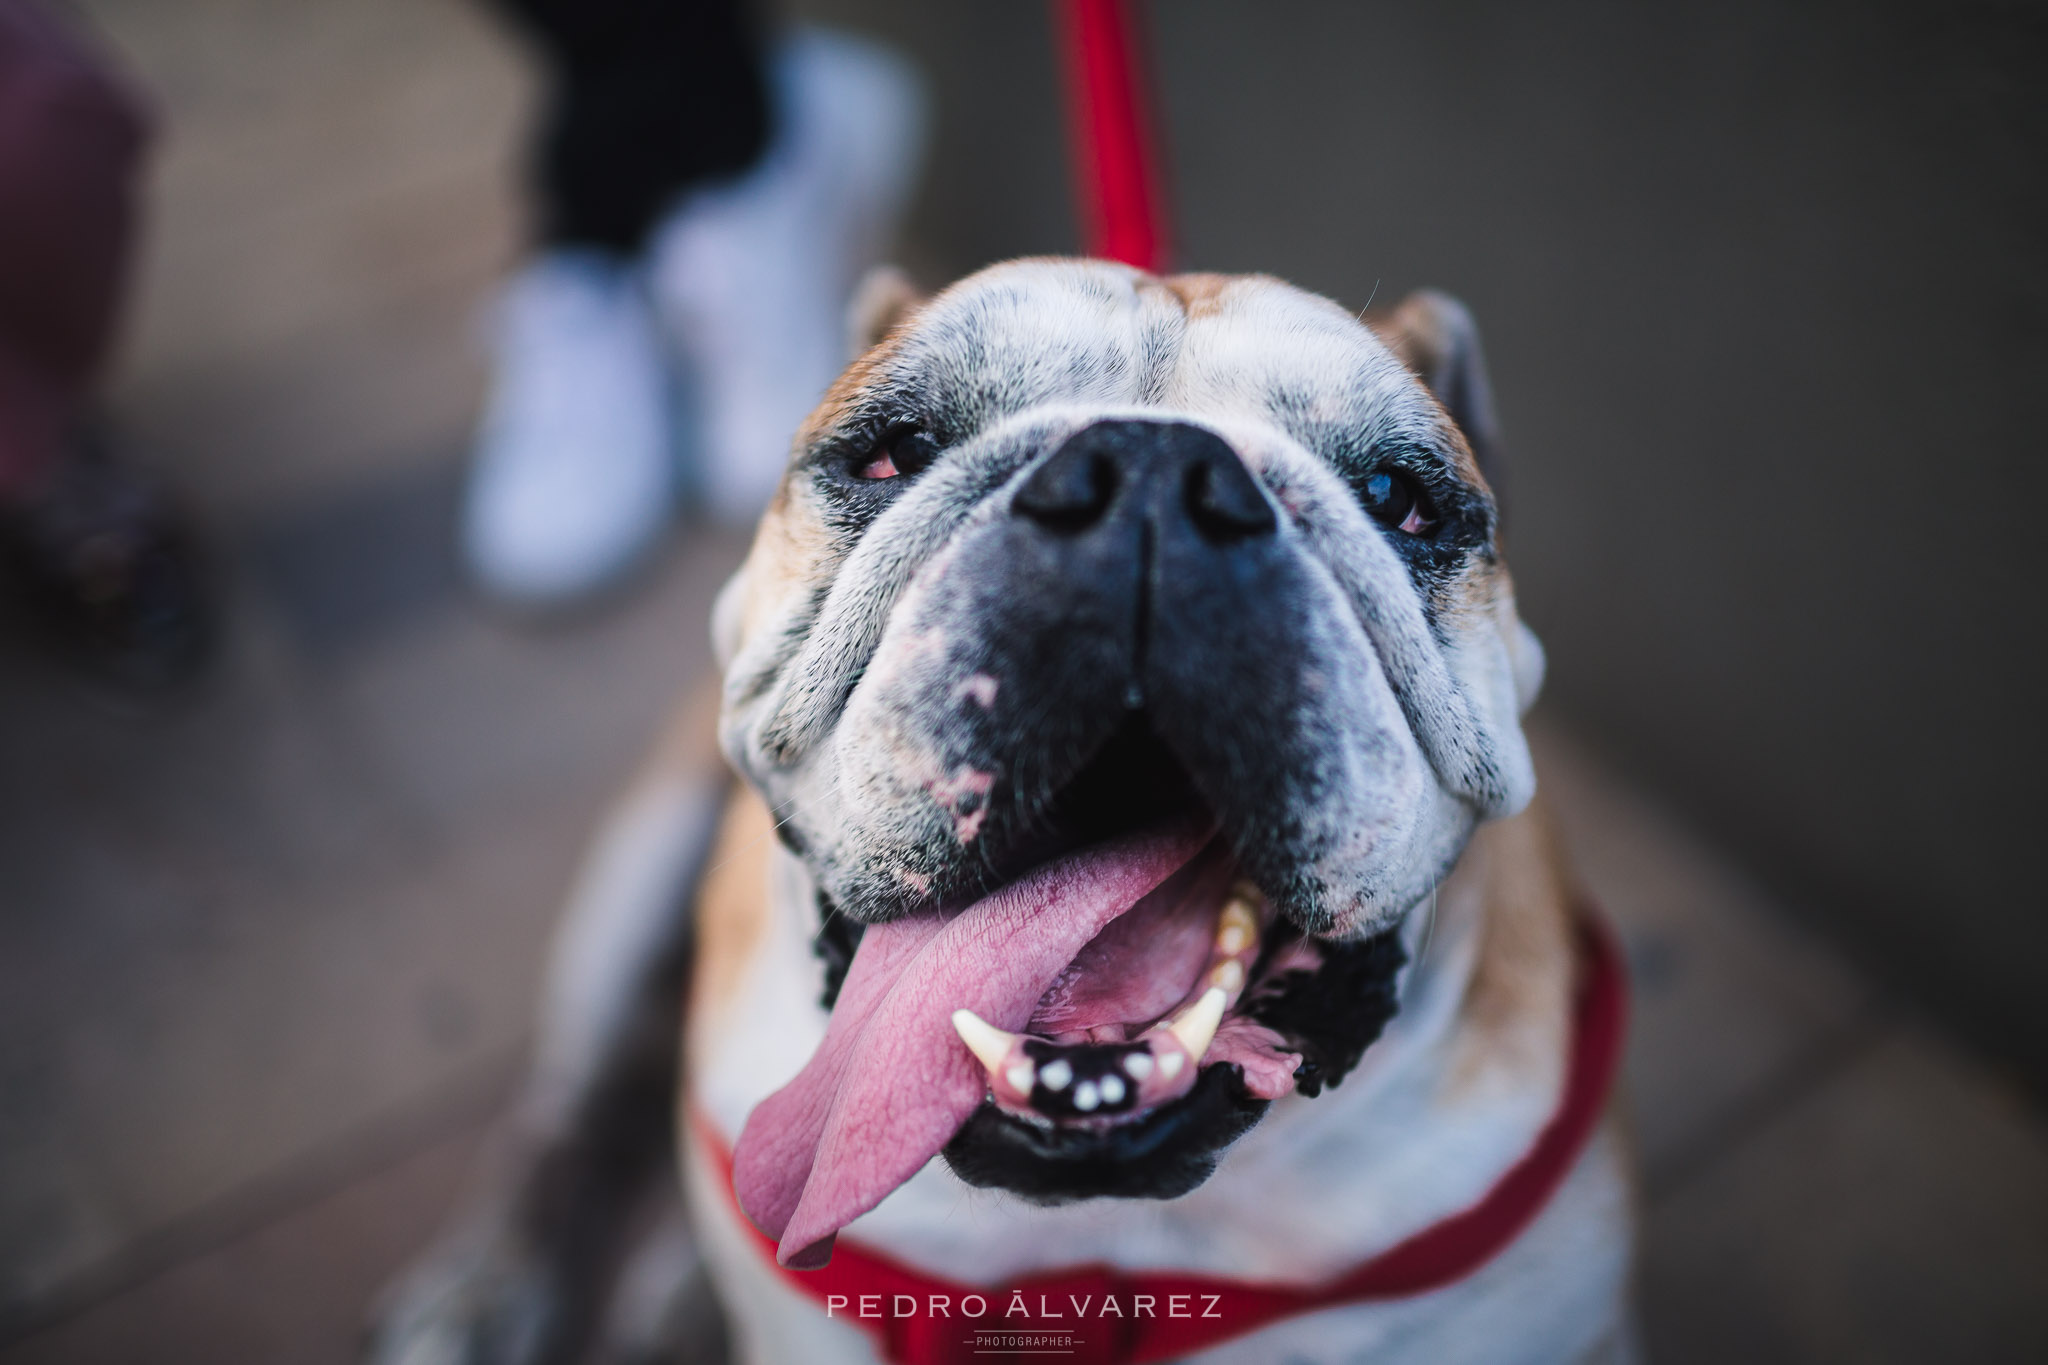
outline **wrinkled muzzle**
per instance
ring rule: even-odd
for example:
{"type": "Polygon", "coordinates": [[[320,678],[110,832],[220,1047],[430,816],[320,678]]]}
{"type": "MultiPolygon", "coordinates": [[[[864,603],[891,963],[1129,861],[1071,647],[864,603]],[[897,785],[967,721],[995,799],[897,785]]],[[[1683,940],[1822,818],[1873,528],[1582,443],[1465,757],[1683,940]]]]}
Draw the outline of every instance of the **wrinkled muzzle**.
{"type": "MultiPolygon", "coordinates": [[[[1191,423],[1109,419],[1083,427],[1000,492],[909,583],[821,755],[842,799],[840,836],[821,858],[828,892],[844,912],[868,920],[975,895],[1059,847],[1197,809],[1220,828],[1240,867],[1290,920],[1317,933],[1379,925],[1411,904],[1469,831],[1472,816],[1437,780],[1360,612],[1329,568],[1221,436],[1191,423]],[[1153,750],[1118,772],[1111,791],[1074,792],[1074,780],[1112,741],[1140,734],[1153,750]]],[[[1457,690],[1441,675],[1434,686],[1455,701],[1457,690]]]]}

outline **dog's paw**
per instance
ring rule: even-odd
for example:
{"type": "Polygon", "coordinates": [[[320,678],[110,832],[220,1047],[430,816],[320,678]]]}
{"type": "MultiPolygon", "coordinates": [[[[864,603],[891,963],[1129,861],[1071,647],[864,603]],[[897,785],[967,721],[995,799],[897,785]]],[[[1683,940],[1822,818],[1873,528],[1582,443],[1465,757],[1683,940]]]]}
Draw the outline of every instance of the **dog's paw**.
{"type": "Polygon", "coordinates": [[[543,1258],[505,1238],[469,1231],[429,1252],[386,1290],[373,1312],[363,1359],[366,1365],[549,1365],[569,1357],[573,1316],[561,1286],[543,1258]]]}

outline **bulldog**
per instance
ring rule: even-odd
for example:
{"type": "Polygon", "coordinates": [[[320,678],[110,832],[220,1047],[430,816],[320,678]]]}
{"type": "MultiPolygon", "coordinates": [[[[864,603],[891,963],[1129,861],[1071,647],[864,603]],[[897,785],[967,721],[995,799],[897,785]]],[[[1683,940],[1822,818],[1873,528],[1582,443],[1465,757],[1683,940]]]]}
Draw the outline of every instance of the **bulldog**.
{"type": "Polygon", "coordinates": [[[960,1361],[1016,1352],[1127,1361],[1569,1361],[1631,1359],[1629,1164],[1607,1100],[1619,1024],[1612,950],[1584,917],[1540,816],[1521,717],[1538,692],[1543,653],[1517,617],[1488,476],[1499,444],[1475,329],[1459,304],[1425,292],[1370,320],[1267,276],[1152,275],[1100,261],[1024,260],[989,268],[926,300],[889,281],[863,291],[862,351],[799,433],[784,481],[715,613],[718,749],[742,782],[723,792],[687,719],[609,823],[574,897],[505,1191],[397,1294],[379,1338],[380,1359],[542,1360],[588,1329],[630,1180],[670,1134],[678,1141],[699,1304],[714,1296],[742,1361],[960,1361]],[[673,1013],[687,996],[678,1088],[673,1013]]]}

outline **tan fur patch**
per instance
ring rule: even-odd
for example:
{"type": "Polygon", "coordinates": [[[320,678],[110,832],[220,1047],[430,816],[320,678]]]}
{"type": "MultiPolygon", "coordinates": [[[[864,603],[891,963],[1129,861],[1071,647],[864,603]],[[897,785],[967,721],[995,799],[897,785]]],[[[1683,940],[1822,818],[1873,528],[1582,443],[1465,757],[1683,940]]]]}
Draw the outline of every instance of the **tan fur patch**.
{"type": "Polygon", "coordinates": [[[1449,339],[1436,312],[1422,296],[1411,295],[1394,308],[1373,310],[1366,313],[1363,320],[1405,367],[1418,376],[1426,376],[1440,364],[1449,339]]]}
{"type": "Polygon", "coordinates": [[[1481,633],[1498,629],[1498,609],[1504,593],[1512,595],[1512,585],[1499,561],[1486,562],[1475,556],[1469,560],[1465,571],[1458,576],[1444,581],[1433,590],[1432,598],[1440,628],[1449,636],[1470,638],[1481,633]]]}
{"type": "Polygon", "coordinates": [[[725,1008],[759,946],[769,911],[767,872],[775,833],[767,805],[749,786],[738,786],[730,800],[700,888],[696,910],[697,940],[690,1004],[689,1039],[716,1036],[699,1022],[725,1008]]]}
{"type": "MultiPolygon", "coordinates": [[[[739,619],[742,641],[764,624],[764,615],[825,580],[835,568],[832,537],[787,473],[778,485],[761,522],[743,569],[745,588],[739,619]]],[[[799,430],[795,447],[801,450],[844,423],[878,373],[901,346],[901,329],[861,355],[840,375],[799,430]]]]}
{"type": "Polygon", "coordinates": [[[1450,463],[1462,481],[1492,491],[1480,470],[1466,435],[1432,392],[1429,397],[1437,406],[1444,435],[1443,447],[1450,463]]]}
{"type": "Polygon", "coordinates": [[[745,566],[745,596],[740,617],[743,640],[765,624],[764,616],[823,581],[830,571],[833,547],[829,532],[807,507],[799,507],[786,479],[763,519],[745,566]]]}
{"type": "Polygon", "coordinates": [[[902,334],[899,330],[863,353],[833,382],[820,402],[798,430],[798,443],[807,445],[842,421],[861,395],[874,381],[877,374],[895,357],[902,345],[902,334]]]}
{"type": "MultiPolygon", "coordinates": [[[[1363,315],[1362,321],[1426,389],[1429,377],[1442,366],[1451,341],[1441,318],[1428,296],[1418,293],[1403,300],[1394,310],[1374,310],[1363,315]]],[[[1446,409],[1438,402],[1446,452],[1460,478],[1487,488],[1465,435],[1446,409]]]]}
{"type": "Polygon", "coordinates": [[[1561,1087],[1577,968],[1570,891],[1553,830],[1539,800],[1516,816],[1483,825],[1475,834],[1465,857],[1481,859],[1483,917],[1477,958],[1462,1006],[1457,1040],[1444,1078],[1447,1094],[1484,1087],[1494,1078],[1514,1078],[1519,1085],[1541,1076],[1549,1088],[1561,1087]]]}
{"type": "Polygon", "coordinates": [[[1199,272],[1180,274],[1160,279],[1159,283],[1178,300],[1189,319],[1210,315],[1221,311],[1225,294],[1240,277],[1223,274],[1199,272]]]}

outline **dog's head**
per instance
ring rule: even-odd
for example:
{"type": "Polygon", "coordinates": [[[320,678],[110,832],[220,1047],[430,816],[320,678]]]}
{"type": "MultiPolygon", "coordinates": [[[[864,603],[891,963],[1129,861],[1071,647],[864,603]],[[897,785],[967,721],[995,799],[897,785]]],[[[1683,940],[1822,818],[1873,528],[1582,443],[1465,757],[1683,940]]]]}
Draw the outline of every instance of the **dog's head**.
{"type": "Polygon", "coordinates": [[[1377,332],[1338,306],[1266,277],[1151,276],[1106,263],[1035,260],[989,268],[924,303],[904,302],[811,418],[749,558],[720,601],[715,631],[727,669],[722,737],[729,758],[760,789],[819,890],[826,950],[853,956],[827,1040],[803,1078],[756,1110],[737,1156],[748,1211],[799,1256],[942,1149],[963,1177],[1045,1198],[1185,1192],[1272,1099],[1338,1080],[1389,1012],[1399,924],[1449,870],[1477,822],[1526,803],[1534,781],[1518,719],[1541,674],[1541,653],[1516,618],[1484,466],[1494,438],[1483,372],[1464,311],[1439,295],[1411,298],[1377,332]]]}

